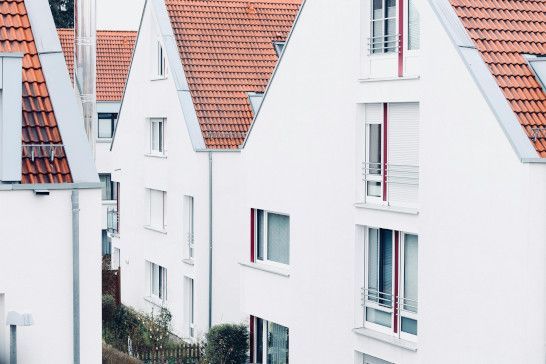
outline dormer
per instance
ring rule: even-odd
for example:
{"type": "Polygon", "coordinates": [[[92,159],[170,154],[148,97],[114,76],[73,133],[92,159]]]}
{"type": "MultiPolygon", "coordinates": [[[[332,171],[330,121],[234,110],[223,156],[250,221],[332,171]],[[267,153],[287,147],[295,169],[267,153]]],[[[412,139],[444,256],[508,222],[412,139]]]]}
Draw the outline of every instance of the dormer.
{"type": "Polygon", "coordinates": [[[0,53],[0,73],[2,77],[0,79],[0,182],[20,182],[22,177],[22,87],[22,53],[0,53]]]}

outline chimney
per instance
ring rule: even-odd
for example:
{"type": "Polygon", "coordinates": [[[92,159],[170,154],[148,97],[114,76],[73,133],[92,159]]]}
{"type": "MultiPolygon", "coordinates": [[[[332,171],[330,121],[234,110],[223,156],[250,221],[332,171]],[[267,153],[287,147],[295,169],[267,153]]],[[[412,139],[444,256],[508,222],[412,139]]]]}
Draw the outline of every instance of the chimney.
{"type": "Polygon", "coordinates": [[[20,182],[22,177],[22,94],[22,53],[0,53],[0,162],[0,182],[20,182]]]}
{"type": "Polygon", "coordinates": [[[95,155],[95,129],[97,124],[96,101],[96,0],[75,0],[74,6],[75,44],[74,78],[77,91],[81,99],[84,119],[84,125],[88,140],[92,149],[93,155],[95,155]]]}

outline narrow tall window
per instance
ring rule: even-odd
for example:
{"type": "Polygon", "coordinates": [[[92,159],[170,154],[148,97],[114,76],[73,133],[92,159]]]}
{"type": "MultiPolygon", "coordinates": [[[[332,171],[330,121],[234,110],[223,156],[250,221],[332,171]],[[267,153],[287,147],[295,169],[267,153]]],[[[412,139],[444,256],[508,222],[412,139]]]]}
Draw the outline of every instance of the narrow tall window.
{"type": "Polygon", "coordinates": [[[154,155],[164,155],[164,127],[165,119],[159,118],[151,118],[150,121],[150,153],[154,155]]]}
{"type": "Polygon", "coordinates": [[[160,41],[157,41],[157,61],[156,66],[157,76],[162,78],[166,76],[166,60],[165,56],[164,49],[160,41]]]}
{"type": "Polygon", "coordinates": [[[366,104],[365,127],[365,161],[364,169],[366,201],[368,202],[373,201],[378,202],[382,200],[383,194],[383,167],[384,157],[383,153],[384,145],[384,133],[385,131],[383,123],[384,116],[384,104],[366,104]]]}
{"type": "Polygon", "coordinates": [[[416,338],[417,333],[418,289],[417,281],[418,263],[417,257],[418,249],[418,236],[387,229],[368,228],[367,232],[366,257],[367,264],[364,294],[365,305],[364,310],[365,325],[383,332],[411,340],[416,338]]]}
{"type": "Polygon", "coordinates": [[[117,183],[113,182],[112,182],[110,174],[99,174],[99,178],[102,186],[102,200],[110,201],[114,201],[117,200],[117,183]]]}
{"type": "Polygon", "coordinates": [[[372,36],[370,40],[370,53],[374,54],[381,53],[389,53],[398,51],[399,42],[397,32],[397,9],[396,0],[372,0],[372,17],[371,32],[372,36]]]}
{"type": "Polygon", "coordinates": [[[408,50],[416,50],[420,48],[420,16],[415,4],[416,0],[408,0],[408,50]]]}
{"type": "Polygon", "coordinates": [[[191,196],[184,196],[183,207],[184,214],[183,215],[183,229],[185,248],[185,257],[188,259],[194,259],[194,198],[191,196]]]}
{"type": "Polygon", "coordinates": [[[254,248],[255,260],[289,265],[290,235],[290,220],[289,216],[257,209],[254,210],[255,222],[254,230],[255,234],[255,246],[254,248]]]}
{"type": "Polygon", "coordinates": [[[149,296],[159,300],[164,301],[167,299],[167,269],[157,264],[151,262],[147,262],[148,268],[147,268],[149,276],[149,296]]]}
{"type": "Polygon", "coordinates": [[[117,113],[98,113],[98,139],[112,139],[113,135],[117,121],[118,115],[117,113]]]}
{"type": "Polygon", "coordinates": [[[194,279],[187,277],[185,277],[184,287],[185,293],[185,299],[186,305],[185,311],[186,335],[190,338],[195,338],[195,326],[194,322],[195,318],[195,299],[194,295],[195,291],[194,286],[194,279]]]}
{"type": "Polygon", "coordinates": [[[251,362],[258,364],[289,364],[289,329],[281,325],[261,319],[257,317],[251,317],[252,323],[251,327],[253,327],[255,332],[252,333],[253,343],[251,341],[253,358],[251,358],[251,362]]]}
{"type": "Polygon", "coordinates": [[[147,189],[148,199],[149,205],[148,222],[148,226],[155,229],[162,230],[166,230],[166,192],[158,190],[152,189],[147,189]]]}
{"type": "Polygon", "coordinates": [[[119,248],[114,248],[113,250],[111,264],[111,269],[116,270],[120,268],[121,257],[121,253],[119,248]]]}

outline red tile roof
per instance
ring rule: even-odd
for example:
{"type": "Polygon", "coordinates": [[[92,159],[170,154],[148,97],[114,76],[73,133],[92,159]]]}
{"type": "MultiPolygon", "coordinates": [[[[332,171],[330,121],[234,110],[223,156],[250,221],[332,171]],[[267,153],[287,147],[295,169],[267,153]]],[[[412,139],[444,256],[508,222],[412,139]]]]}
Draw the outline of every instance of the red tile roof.
{"type": "Polygon", "coordinates": [[[22,141],[23,145],[22,168],[22,183],[71,183],[72,179],[66,155],[62,146],[57,147],[53,161],[51,163],[49,148],[43,145],[62,145],[62,139],[60,134],[37,51],[24,0],[1,0],[0,5],[0,52],[23,52],[22,95],[23,110],[22,117],[22,141]],[[35,147],[31,145],[41,145],[42,147],[35,147]]]}
{"type": "Polygon", "coordinates": [[[165,0],[186,76],[204,139],[207,147],[217,149],[236,149],[242,144],[253,120],[253,114],[248,98],[248,92],[264,92],[278,59],[272,41],[285,41],[291,29],[302,1],[298,0],[165,0]]]}
{"type": "Polygon", "coordinates": [[[546,157],[546,100],[546,95],[524,58],[524,54],[546,56],[546,0],[449,0],[463,24],[492,73],[537,151],[542,157],[546,157]],[[545,130],[535,133],[534,128],[545,130]]]}
{"type": "MultiPolygon", "coordinates": [[[[132,53],[136,39],[137,32],[133,31],[111,31],[99,30],[97,33],[97,101],[121,101],[131,61],[132,53]]],[[[74,50],[74,33],[73,29],[57,29],[71,78],[73,77],[74,50]]]]}

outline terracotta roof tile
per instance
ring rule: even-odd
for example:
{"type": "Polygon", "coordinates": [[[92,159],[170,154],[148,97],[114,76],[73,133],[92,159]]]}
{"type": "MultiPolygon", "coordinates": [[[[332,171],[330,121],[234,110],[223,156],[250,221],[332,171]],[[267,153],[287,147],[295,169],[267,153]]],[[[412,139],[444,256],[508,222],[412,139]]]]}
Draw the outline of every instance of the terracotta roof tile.
{"type": "Polygon", "coordinates": [[[166,4],[204,139],[207,147],[217,149],[234,149],[239,147],[245,138],[253,119],[253,114],[248,98],[248,92],[264,92],[278,59],[272,42],[286,40],[301,4],[300,0],[166,0],[166,4]]]}
{"type": "MultiPolygon", "coordinates": [[[[113,31],[97,30],[97,101],[121,101],[131,61],[132,54],[136,40],[137,32],[133,31],[113,31]]],[[[71,78],[73,78],[74,50],[74,33],[73,29],[58,29],[59,36],[71,78]]]]}
{"type": "Polygon", "coordinates": [[[546,157],[546,131],[537,132],[532,128],[546,128],[546,94],[535,78],[523,55],[546,56],[546,0],[449,0],[463,24],[492,73],[537,151],[542,157],[546,157]]]}
{"type": "Polygon", "coordinates": [[[22,141],[23,145],[22,162],[22,183],[71,183],[72,179],[57,123],[37,51],[24,0],[1,0],[0,5],[0,52],[24,52],[22,76],[22,141]],[[55,149],[44,145],[56,145],[55,149]]]}

